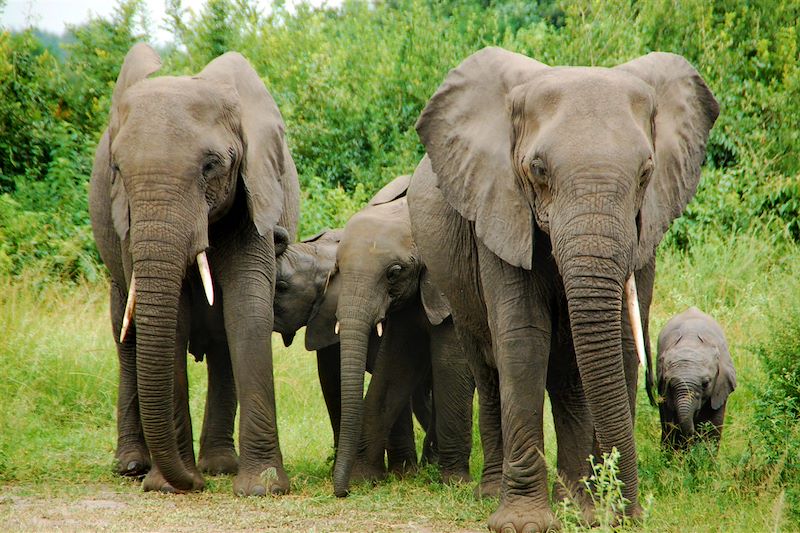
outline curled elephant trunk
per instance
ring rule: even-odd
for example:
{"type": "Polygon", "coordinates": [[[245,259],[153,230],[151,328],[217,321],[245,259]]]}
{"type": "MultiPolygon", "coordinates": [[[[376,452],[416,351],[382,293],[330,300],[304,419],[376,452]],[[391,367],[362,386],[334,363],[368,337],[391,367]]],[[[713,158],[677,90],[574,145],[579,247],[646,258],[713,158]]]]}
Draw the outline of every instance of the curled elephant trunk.
{"type": "Polygon", "coordinates": [[[341,352],[341,421],[334,473],[334,492],[337,497],[344,497],[348,495],[350,475],[360,447],[364,410],[363,400],[364,384],[364,376],[370,335],[373,325],[366,298],[343,289],[344,297],[340,297],[337,315],[340,319],[338,323],[341,352]]]}

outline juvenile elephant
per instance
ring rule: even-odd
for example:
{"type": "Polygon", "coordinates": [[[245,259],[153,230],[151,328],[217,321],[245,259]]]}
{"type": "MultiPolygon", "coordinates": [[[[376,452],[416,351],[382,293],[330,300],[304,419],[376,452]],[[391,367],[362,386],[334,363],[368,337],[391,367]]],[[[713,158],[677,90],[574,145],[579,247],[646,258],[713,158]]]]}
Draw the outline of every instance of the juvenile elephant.
{"type": "Polygon", "coordinates": [[[200,464],[208,470],[239,471],[232,485],[235,494],[256,495],[287,492],[290,486],[283,467],[277,432],[270,338],[275,269],[273,231],[278,224],[292,235],[296,232],[299,190],[295,167],[286,144],[283,121],[273,99],[250,64],[239,53],[225,53],[195,76],[147,78],[161,67],[158,55],[146,44],[137,44],[127,54],[113,92],[109,124],[96,151],[89,201],[93,232],[102,258],[110,273],[110,309],[120,366],[118,414],[117,472],[129,475],[143,474],[152,465],[143,485],[145,490],[184,491],[201,489],[205,485],[194,461],[186,369],[187,344],[195,356],[207,358],[209,379],[205,418],[200,444],[200,464]],[[241,411],[238,465],[231,435],[237,406],[234,383],[241,411]]]}
{"type": "MultiPolygon", "coordinates": [[[[358,475],[362,477],[377,479],[385,475],[384,452],[392,424],[408,406],[408,399],[415,388],[432,373],[434,417],[441,473],[444,482],[469,479],[468,461],[471,448],[472,399],[474,392],[474,381],[455,333],[446,300],[432,283],[412,238],[406,198],[406,182],[394,181],[387,189],[386,198],[366,207],[349,220],[341,236],[331,280],[339,283],[335,330],[339,335],[341,346],[341,427],[334,471],[334,493],[340,497],[346,496],[354,465],[359,457],[358,475]],[[364,376],[372,334],[382,338],[368,392],[363,398],[364,376]],[[362,426],[371,430],[362,435],[362,426]]],[[[414,448],[407,451],[409,461],[417,461],[414,448]]]]}
{"type": "Polygon", "coordinates": [[[659,403],[662,431],[662,443],[673,448],[683,448],[690,442],[700,424],[709,423],[713,426],[704,436],[718,443],[721,438],[727,398],[736,386],[736,374],[722,328],[713,318],[695,307],[690,308],[671,318],[659,334],[657,363],[659,403]]]}
{"type": "MultiPolygon", "coordinates": [[[[301,242],[289,244],[277,259],[274,331],[280,333],[286,346],[290,346],[297,331],[305,326],[305,349],[317,352],[318,375],[334,437],[334,448],[338,447],[341,418],[340,377],[340,351],[339,336],[335,333],[336,313],[340,285],[338,277],[330,275],[335,265],[336,251],[343,230],[338,229],[325,231],[301,242]]],[[[406,409],[395,422],[387,444],[389,470],[401,471],[409,460],[416,464],[415,444],[410,409],[406,409]]],[[[414,395],[415,412],[421,425],[431,434],[430,379],[417,385],[414,395]]],[[[374,333],[370,338],[366,368],[369,373],[373,371],[381,339],[374,333]]],[[[432,438],[427,437],[423,456],[429,461],[433,462],[432,438]]],[[[365,434],[383,430],[382,426],[374,428],[363,428],[365,434]]],[[[408,175],[403,178],[408,183],[408,175]]]]}
{"type": "MultiPolygon", "coordinates": [[[[574,490],[588,473],[587,455],[617,448],[627,515],[639,516],[637,464],[633,427],[638,358],[645,360],[647,323],[655,270],[655,249],[672,220],[680,215],[696,189],[708,134],[718,114],[718,104],[698,73],[682,57],[656,52],[614,68],[550,67],[522,55],[490,47],[472,55],[450,73],[426,106],[415,126],[427,152],[411,180],[408,197],[415,240],[431,276],[449,300],[459,335],[473,365],[479,391],[484,448],[495,455],[486,462],[493,469],[502,464],[501,506],[488,520],[493,531],[542,531],[557,525],[549,503],[543,447],[542,412],[545,388],[550,395],[558,445],[558,472],[566,487],[574,490]],[[624,307],[636,318],[633,331],[624,307]],[[494,422],[500,413],[503,434],[494,422]]],[[[586,514],[592,514],[587,498],[580,496],[586,514]]]]}

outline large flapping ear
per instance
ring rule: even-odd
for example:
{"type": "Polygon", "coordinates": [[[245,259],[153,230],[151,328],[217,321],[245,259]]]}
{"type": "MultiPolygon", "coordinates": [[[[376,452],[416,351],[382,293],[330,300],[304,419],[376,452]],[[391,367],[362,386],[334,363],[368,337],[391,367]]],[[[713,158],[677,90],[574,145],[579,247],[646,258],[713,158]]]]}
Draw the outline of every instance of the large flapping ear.
{"type": "Polygon", "coordinates": [[[411,176],[409,175],[401,175],[391,181],[378,191],[375,195],[367,204],[369,206],[378,205],[391,202],[400,197],[405,196],[409,185],[411,176]]]}
{"type": "Polygon", "coordinates": [[[529,81],[549,67],[525,56],[491,46],[475,53],[450,72],[424,109],[416,125],[417,132],[425,146],[438,180],[438,185],[448,203],[465,218],[475,222],[476,235],[491,250],[509,264],[531,269],[533,255],[532,212],[529,202],[516,180],[512,164],[512,121],[507,97],[514,87],[529,81]]]}
{"type": "Polygon", "coordinates": [[[638,77],[653,87],[656,95],[655,138],[655,168],[644,198],[641,214],[641,229],[636,269],[640,268],[653,257],[656,247],[673,220],[681,215],[695,192],[700,178],[700,168],[705,156],[705,150],[709,132],[719,113],[719,106],[712,93],[698,72],[682,57],[674,54],[655,52],[616,67],[638,77]]]}
{"type": "Polygon", "coordinates": [[[340,289],[340,279],[332,269],[329,273],[323,295],[312,311],[311,316],[306,327],[305,338],[305,346],[308,351],[318,350],[330,346],[339,342],[339,336],[335,331],[337,306],[340,289]]]}
{"type": "Polygon", "coordinates": [[[423,307],[430,323],[435,326],[441,324],[451,313],[450,306],[445,296],[433,282],[428,272],[427,268],[423,267],[420,277],[420,291],[423,307]]]}
{"type": "MultiPolygon", "coordinates": [[[[281,182],[290,163],[287,159],[291,157],[285,147],[285,127],[280,113],[274,100],[253,68],[240,53],[229,52],[211,61],[197,77],[217,82],[230,87],[238,93],[240,108],[240,120],[245,152],[241,172],[247,196],[248,209],[259,234],[266,235],[279,221],[282,215],[285,198],[281,182]]],[[[289,227],[288,221],[282,221],[289,227]]]]}
{"type": "Polygon", "coordinates": [[[102,149],[106,155],[106,161],[111,173],[111,190],[112,218],[115,229],[121,240],[125,239],[129,230],[130,222],[128,197],[122,181],[113,169],[111,157],[111,143],[119,128],[120,117],[119,108],[123,95],[128,88],[159,70],[161,66],[160,56],[148,45],[144,43],[138,43],[129,50],[122,64],[112,96],[108,130],[104,133],[98,146],[98,155],[102,149]]]}
{"type": "Polygon", "coordinates": [[[736,388],[736,372],[727,345],[723,340],[719,347],[719,365],[718,372],[711,396],[711,407],[718,410],[725,402],[730,393],[736,388]]]}

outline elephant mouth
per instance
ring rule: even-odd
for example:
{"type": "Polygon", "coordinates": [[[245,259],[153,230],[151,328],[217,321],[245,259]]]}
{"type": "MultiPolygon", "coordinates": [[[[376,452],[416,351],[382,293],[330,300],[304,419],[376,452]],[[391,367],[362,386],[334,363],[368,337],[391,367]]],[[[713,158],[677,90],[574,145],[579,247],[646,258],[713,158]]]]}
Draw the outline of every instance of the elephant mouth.
{"type": "MultiPolygon", "coordinates": [[[[375,327],[378,337],[382,337],[386,320],[385,318],[381,318],[376,322],[375,327]]],[[[334,327],[334,333],[338,336],[340,329],[340,322],[337,320],[334,327]]]]}

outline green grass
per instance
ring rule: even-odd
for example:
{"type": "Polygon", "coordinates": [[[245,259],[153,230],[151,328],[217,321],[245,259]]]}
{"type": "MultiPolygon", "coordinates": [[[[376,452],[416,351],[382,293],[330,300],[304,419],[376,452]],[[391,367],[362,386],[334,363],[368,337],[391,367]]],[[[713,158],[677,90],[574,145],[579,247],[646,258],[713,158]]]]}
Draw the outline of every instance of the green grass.
{"type": "MultiPolygon", "coordinates": [[[[497,502],[473,500],[471,485],[445,487],[435,483],[436,473],[426,468],[415,478],[385,481],[374,488],[358,485],[349,499],[332,498],[330,428],[316,376],[315,357],[303,350],[300,338],[287,350],[276,337],[274,344],[279,430],[286,466],[292,481],[292,494],[281,498],[233,498],[229,477],[208,478],[206,493],[175,497],[140,493],[138,485],[110,474],[115,440],[116,359],[108,320],[106,288],[103,283],[62,286],[36,283],[36,277],[0,278],[0,527],[29,529],[161,529],[186,526],[188,518],[199,530],[277,529],[290,530],[420,530],[429,531],[482,530],[497,502]]],[[[693,304],[716,317],[726,331],[740,384],[730,399],[723,442],[716,460],[702,448],[677,456],[660,451],[658,412],[639,394],[636,430],[643,500],[647,513],[644,523],[632,531],[789,531],[799,526],[787,521],[788,512],[782,491],[769,471],[752,469],[750,464],[763,452],[753,437],[756,395],[765,378],[753,348],[769,338],[772,318],[794,307],[800,296],[800,247],[776,243],[762,230],[734,236],[708,235],[687,254],[661,249],[651,324],[652,340],[669,317],[693,304]]],[[[206,365],[189,362],[191,409],[198,437],[204,399],[206,365]]],[[[548,462],[553,465],[556,446],[550,420],[546,426],[548,462]]],[[[481,459],[476,427],[472,469],[477,476],[481,459]]],[[[575,530],[574,524],[567,522],[564,529],[575,530]]]]}

